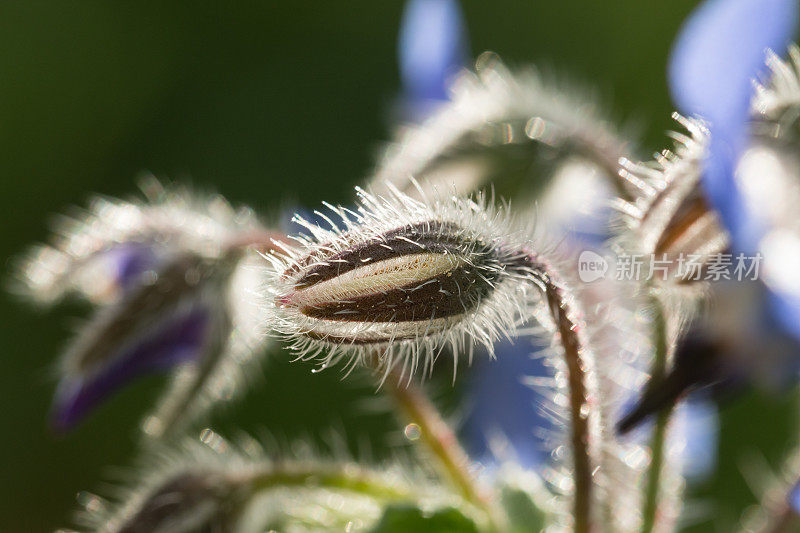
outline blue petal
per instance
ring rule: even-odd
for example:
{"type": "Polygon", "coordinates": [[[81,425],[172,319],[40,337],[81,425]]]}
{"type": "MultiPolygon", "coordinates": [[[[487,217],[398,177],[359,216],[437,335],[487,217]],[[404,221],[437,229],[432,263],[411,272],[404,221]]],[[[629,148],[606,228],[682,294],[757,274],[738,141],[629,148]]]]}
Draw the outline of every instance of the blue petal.
{"type": "Polygon", "coordinates": [[[678,408],[679,412],[678,418],[679,430],[685,435],[686,445],[683,452],[683,475],[693,481],[697,482],[708,478],[716,469],[719,438],[719,423],[716,404],[696,395],[691,397],[683,406],[678,408]]]}
{"type": "Polygon", "coordinates": [[[715,127],[740,126],[743,114],[746,118],[753,89],[751,81],[764,70],[765,51],[769,48],[781,51],[788,45],[796,27],[797,0],[708,0],[697,9],[683,27],[674,46],[669,67],[669,80],[673,98],[682,112],[701,115],[712,121],[715,127]]]}
{"type": "Polygon", "coordinates": [[[110,271],[115,283],[125,291],[138,284],[140,276],[148,270],[156,266],[158,262],[157,253],[152,245],[142,243],[128,242],[114,247],[105,252],[103,259],[109,262],[110,271]]]}
{"type": "Polygon", "coordinates": [[[430,107],[434,102],[448,100],[448,83],[451,77],[465,64],[467,55],[466,35],[462,13],[457,0],[410,0],[407,5],[402,20],[399,38],[399,54],[400,70],[404,91],[404,95],[408,105],[430,107]]]}
{"type": "Polygon", "coordinates": [[[520,339],[514,344],[507,342],[496,347],[497,360],[492,361],[485,357],[479,358],[472,370],[468,384],[467,397],[472,407],[464,426],[464,434],[467,447],[472,455],[489,464],[506,460],[513,460],[524,467],[531,468],[539,466],[547,456],[543,434],[555,428],[553,422],[547,418],[537,406],[542,400],[541,394],[522,382],[523,377],[538,376],[548,376],[552,374],[544,365],[542,358],[532,358],[531,354],[539,350],[542,346],[532,345],[531,339],[520,339]],[[491,438],[496,435],[506,439],[511,448],[508,457],[496,457],[490,446],[491,438]]]}
{"type": "Polygon", "coordinates": [[[62,433],[72,428],[100,403],[127,384],[143,374],[165,370],[182,363],[196,359],[200,356],[208,335],[208,328],[210,317],[208,310],[198,308],[184,315],[168,320],[162,328],[120,353],[106,366],[88,375],[70,376],[63,379],[58,387],[51,417],[51,423],[54,430],[62,433]]]}
{"type": "Polygon", "coordinates": [[[684,26],[675,43],[670,62],[668,75],[672,96],[679,110],[686,115],[700,115],[710,123],[712,138],[703,183],[710,200],[731,232],[735,247],[740,250],[754,250],[761,230],[754,223],[755,218],[748,214],[741,194],[734,181],[733,171],[748,138],[747,127],[750,103],[753,92],[752,81],[765,71],[765,50],[769,48],[782,51],[793,37],[797,19],[797,0],[708,0],[698,8],[684,26]]]}
{"type": "Polygon", "coordinates": [[[777,293],[771,292],[770,306],[774,319],[783,330],[794,336],[794,338],[800,340],[800,299],[795,295],[784,293],[777,293]]]}
{"type": "Polygon", "coordinates": [[[791,489],[787,497],[787,502],[794,512],[800,514],[800,481],[797,481],[791,489]]]}
{"type": "MultiPolygon", "coordinates": [[[[676,406],[671,432],[672,437],[682,440],[685,444],[680,453],[679,459],[683,476],[694,482],[700,482],[709,477],[716,467],[719,436],[719,423],[716,405],[701,392],[690,394],[687,400],[680,403],[676,406]]],[[[651,417],[622,437],[624,442],[646,445],[651,441],[655,421],[651,417]]],[[[636,403],[637,396],[633,395],[620,409],[622,413],[630,411],[636,403]]]]}

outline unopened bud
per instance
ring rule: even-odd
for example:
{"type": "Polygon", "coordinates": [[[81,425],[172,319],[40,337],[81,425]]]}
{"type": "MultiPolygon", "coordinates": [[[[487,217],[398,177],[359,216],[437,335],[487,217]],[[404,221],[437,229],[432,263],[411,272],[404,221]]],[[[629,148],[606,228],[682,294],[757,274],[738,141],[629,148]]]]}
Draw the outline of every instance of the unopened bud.
{"type": "Polygon", "coordinates": [[[290,258],[271,256],[276,272],[271,293],[279,317],[277,330],[297,340],[295,347],[302,355],[318,353],[321,343],[334,346],[352,346],[362,350],[372,347],[400,346],[415,355],[423,347],[435,349],[448,342],[461,346],[467,336],[489,346],[497,337],[513,328],[514,314],[525,301],[524,275],[527,256],[506,242],[512,238],[503,218],[479,202],[456,198],[434,202],[418,202],[397,192],[389,199],[375,197],[361,191],[362,207],[358,213],[333,208],[346,224],[341,230],[322,230],[302,220],[316,238],[299,238],[302,248],[286,250],[290,258]]]}

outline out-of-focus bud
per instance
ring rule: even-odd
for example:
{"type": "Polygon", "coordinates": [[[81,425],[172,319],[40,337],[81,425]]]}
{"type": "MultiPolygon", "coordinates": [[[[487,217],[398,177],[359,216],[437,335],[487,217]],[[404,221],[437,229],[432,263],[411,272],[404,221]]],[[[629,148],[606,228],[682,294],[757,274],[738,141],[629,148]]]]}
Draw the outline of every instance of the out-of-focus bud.
{"type": "Polygon", "coordinates": [[[264,232],[251,210],[244,208],[235,211],[221,196],[204,197],[177,187],[166,189],[152,177],[141,181],[147,201],[128,201],[102,197],[93,197],[87,210],[72,209],[70,215],[57,217],[51,244],[34,246],[20,263],[17,291],[38,303],[51,303],[73,292],[96,303],[108,303],[120,298],[128,288],[151,281],[153,273],[174,257],[189,253],[211,260],[221,257],[244,235],[254,236],[264,232]]]}
{"type": "Polygon", "coordinates": [[[450,86],[451,97],[423,122],[398,128],[378,163],[370,181],[370,190],[383,192],[387,183],[393,183],[405,193],[416,198],[417,194],[408,178],[414,176],[426,192],[455,190],[460,195],[470,194],[490,183],[503,196],[530,199],[562,163],[577,163],[591,166],[617,190],[623,187],[617,174],[619,157],[630,157],[632,143],[618,132],[589,95],[573,87],[553,82],[532,68],[511,72],[495,54],[486,52],[477,59],[474,72],[463,71],[450,86]]]}
{"type": "Polygon", "coordinates": [[[265,531],[344,531],[357,525],[357,529],[369,530],[379,519],[384,506],[397,503],[414,504],[420,501],[433,506],[454,503],[450,493],[418,476],[405,465],[383,464],[381,470],[373,470],[350,461],[337,461],[317,457],[298,446],[293,447],[303,458],[282,456],[280,461],[271,461],[254,439],[246,438],[245,452],[207,427],[201,434],[200,441],[186,440],[169,449],[158,447],[151,449],[142,462],[132,485],[117,488],[111,501],[83,491],[77,499],[84,509],[77,517],[78,523],[88,530],[106,533],[184,533],[204,532],[257,533],[265,531]]]}
{"type": "Polygon", "coordinates": [[[19,290],[34,301],[49,304],[73,292],[99,305],[95,313],[69,345],[60,365],[60,380],[52,414],[53,427],[61,432],[70,429],[107,397],[142,374],[179,367],[172,390],[154,416],[148,418],[145,430],[154,436],[181,425],[176,420],[189,421],[215,399],[231,397],[235,371],[262,342],[255,309],[248,297],[260,284],[256,270],[248,266],[256,254],[246,252],[249,246],[269,245],[269,236],[248,209],[233,210],[221,197],[201,198],[180,189],[165,190],[152,180],[144,184],[150,201],[142,203],[95,198],[88,212],[76,212],[72,218],[63,218],[51,245],[35,248],[21,265],[19,290]]]}
{"type": "Polygon", "coordinates": [[[666,268],[666,275],[654,277],[655,282],[661,282],[667,288],[697,291],[697,281],[703,280],[710,263],[729,248],[729,237],[721,225],[717,215],[708,205],[701,190],[700,183],[707,146],[708,131],[702,123],[675,115],[673,116],[690,134],[673,133],[676,143],[674,151],[665,150],[652,163],[633,163],[623,159],[620,174],[630,185],[634,200],[629,202],[620,200],[616,204],[629,231],[624,234],[620,247],[628,254],[638,254],[659,261],[660,268],[666,268]]]}
{"type": "Polygon", "coordinates": [[[184,472],[168,480],[145,498],[138,510],[116,529],[117,533],[187,533],[195,531],[230,531],[230,521],[227,515],[228,506],[235,503],[231,497],[232,487],[230,481],[217,472],[184,472]]]}
{"type": "Polygon", "coordinates": [[[710,302],[708,308],[692,325],[688,332],[678,340],[672,364],[666,374],[649,382],[635,407],[628,412],[618,424],[618,430],[623,433],[632,429],[649,416],[672,406],[692,390],[707,388],[715,398],[723,400],[737,395],[751,385],[773,390],[784,389],[796,380],[797,367],[796,354],[800,348],[793,336],[782,330],[767,311],[769,296],[763,284],[757,281],[724,281],[710,284],[710,302]]]}
{"type": "Polygon", "coordinates": [[[200,360],[230,334],[230,321],[216,300],[221,292],[220,281],[226,279],[231,273],[217,271],[221,266],[191,255],[186,255],[175,259],[154,275],[154,282],[133,287],[120,301],[103,309],[79,333],[68,348],[62,363],[61,378],[55,400],[52,420],[55,430],[64,431],[72,427],[100,402],[124,385],[145,373],[168,369],[180,364],[200,360]]]}

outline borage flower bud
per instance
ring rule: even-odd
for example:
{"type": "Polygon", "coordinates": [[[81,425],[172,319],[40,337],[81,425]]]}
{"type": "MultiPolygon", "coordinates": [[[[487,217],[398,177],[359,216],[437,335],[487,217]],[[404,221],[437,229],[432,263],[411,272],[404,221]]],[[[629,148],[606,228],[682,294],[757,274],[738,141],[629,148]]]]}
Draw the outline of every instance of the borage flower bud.
{"type": "Polygon", "coordinates": [[[324,354],[324,366],[348,350],[359,359],[371,352],[386,353],[390,367],[394,356],[410,360],[410,372],[414,371],[422,355],[426,368],[432,363],[433,355],[448,343],[456,354],[465,346],[465,338],[472,338],[490,348],[497,338],[512,335],[516,318],[530,299],[526,290],[526,255],[509,246],[500,237],[511,240],[505,213],[490,211],[482,201],[457,199],[421,203],[395,191],[391,198],[379,198],[359,189],[362,204],[358,212],[330,207],[343,223],[343,228],[323,229],[297,218],[313,235],[299,237],[300,248],[286,248],[287,256],[269,255],[276,269],[271,298],[278,311],[276,329],[290,338],[301,359],[324,354]]]}
{"type": "Polygon", "coordinates": [[[720,223],[717,213],[707,203],[700,184],[709,141],[707,128],[702,122],[673,114],[673,118],[687,130],[688,134],[674,132],[675,145],[673,150],[665,150],[652,161],[645,163],[636,163],[622,159],[620,174],[628,182],[634,197],[632,201],[617,200],[616,206],[622,214],[623,226],[627,228],[619,242],[621,251],[657,261],[663,270],[661,275],[651,275],[650,282],[664,290],[661,295],[670,297],[678,315],[689,314],[705,289],[705,284],[697,282],[708,279],[707,273],[715,259],[729,251],[729,236],[720,223]]]}
{"type": "Polygon", "coordinates": [[[51,245],[36,246],[20,266],[18,292],[39,303],[52,303],[72,293],[98,305],[94,314],[68,346],[59,368],[60,381],[53,408],[53,425],[60,432],[71,428],[107,397],[143,374],[178,367],[173,386],[154,415],[148,418],[144,429],[154,435],[179,428],[178,420],[187,422],[216,400],[231,397],[241,365],[264,340],[248,297],[261,283],[250,262],[259,258],[246,252],[247,246],[268,243],[264,235],[269,235],[249,209],[234,210],[222,197],[202,198],[178,188],[165,189],[153,180],[145,184],[149,202],[132,202],[96,197],[87,211],[74,211],[73,217],[62,217],[51,245]]]}
{"type": "Polygon", "coordinates": [[[220,530],[229,529],[229,520],[226,514],[225,499],[231,491],[230,484],[217,472],[186,472],[171,478],[149,495],[138,510],[118,529],[118,533],[129,533],[166,531],[193,531],[199,529],[220,530]]]}
{"type": "Polygon", "coordinates": [[[270,453],[271,460],[255,440],[246,436],[243,448],[208,428],[201,432],[200,442],[193,440],[182,441],[171,447],[151,449],[137,469],[134,479],[115,489],[113,498],[109,500],[84,492],[78,497],[85,510],[76,517],[86,530],[108,533],[179,533],[213,532],[252,533],[268,531],[345,531],[355,523],[362,524],[359,530],[369,530],[380,519],[382,508],[392,504],[412,504],[423,500],[428,506],[443,501],[441,488],[428,483],[415,472],[391,463],[383,463],[380,469],[372,469],[349,460],[332,460],[313,455],[299,446],[292,446],[302,457],[285,455],[274,449],[270,453]]]}
{"type": "Polygon", "coordinates": [[[342,221],[342,228],[332,222],[329,230],[300,219],[311,235],[296,237],[299,247],[284,246],[284,254],[267,255],[273,266],[268,302],[275,309],[273,327],[290,341],[292,349],[303,359],[321,358],[322,368],[349,355],[351,366],[375,356],[387,375],[395,365],[402,364],[400,375],[413,372],[420,363],[429,371],[438,353],[448,346],[452,349],[455,373],[459,356],[466,351],[471,360],[473,345],[482,343],[492,357],[496,340],[514,336],[517,324],[541,317],[545,326],[551,325],[561,358],[557,366],[564,393],[560,406],[568,406],[569,446],[572,452],[574,531],[584,532],[589,530],[593,463],[599,428],[591,359],[583,339],[583,327],[568,289],[531,245],[512,230],[507,209],[494,209],[481,198],[438,197],[417,201],[389,186],[391,196],[377,197],[359,189],[360,207],[355,211],[328,206],[342,221]]]}

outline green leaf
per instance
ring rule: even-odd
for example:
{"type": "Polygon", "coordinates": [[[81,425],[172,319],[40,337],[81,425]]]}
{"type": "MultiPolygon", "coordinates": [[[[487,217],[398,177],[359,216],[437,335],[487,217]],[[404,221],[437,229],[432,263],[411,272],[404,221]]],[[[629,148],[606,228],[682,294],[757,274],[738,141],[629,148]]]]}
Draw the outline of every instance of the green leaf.
{"type": "Polygon", "coordinates": [[[541,531],[545,528],[546,520],[545,512],[535,503],[534,498],[532,494],[518,487],[506,485],[502,487],[500,498],[501,504],[505,511],[508,518],[510,531],[515,533],[532,532],[537,532],[541,531]]]}
{"type": "Polygon", "coordinates": [[[428,514],[414,505],[394,505],[386,508],[380,520],[372,529],[370,533],[406,533],[412,531],[416,533],[478,533],[478,529],[473,521],[458,510],[452,507],[440,509],[428,514]]]}

